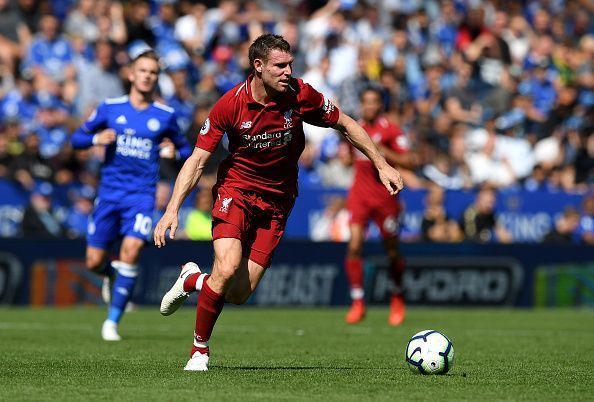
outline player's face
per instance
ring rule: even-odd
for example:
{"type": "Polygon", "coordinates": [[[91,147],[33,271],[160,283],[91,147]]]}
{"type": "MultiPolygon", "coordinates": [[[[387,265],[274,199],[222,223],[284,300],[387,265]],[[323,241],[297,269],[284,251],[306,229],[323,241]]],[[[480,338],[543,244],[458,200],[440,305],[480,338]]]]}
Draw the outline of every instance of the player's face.
{"type": "Polygon", "coordinates": [[[158,80],[159,68],[157,61],[146,57],[142,57],[137,60],[133,64],[130,72],[129,79],[132,85],[133,89],[143,94],[149,94],[153,92],[156,86],[157,80],[158,80]]]}
{"type": "Polygon", "coordinates": [[[364,120],[370,121],[375,120],[379,116],[381,112],[383,107],[381,99],[378,93],[371,91],[367,91],[362,95],[361,102],[361,115],[364,120]]]}
{"type": "Polygon", "coordinates": [[[274,49],[270,53],[267,61],[263,62],[258,59],[255,62],[256,71],[261,72],[261,74],[264,85],[278,92],[283,93],[289,89],[289,82],[292,72],[292,68],[293,56],[289,53],[274,49]]]}

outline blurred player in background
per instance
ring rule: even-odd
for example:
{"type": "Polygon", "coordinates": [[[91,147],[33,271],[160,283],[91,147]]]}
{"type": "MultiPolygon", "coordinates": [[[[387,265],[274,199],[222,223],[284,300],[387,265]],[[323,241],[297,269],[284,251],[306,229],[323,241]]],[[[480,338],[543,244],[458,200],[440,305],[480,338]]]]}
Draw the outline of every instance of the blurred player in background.
{"type": "MultiPolygon", "coordinates": [[[[345,318],[346,322],[350,324],[358,323],[365,317],[366,311],[364,296],[364,274],[362,250],[368,223],[373,220],[380,230],[389,259],[391,284],[392,291],[388,321],[390,325],[399,325],[404,320],[405,306],[402,294],[402,276],[404,268],[404,260],[399,250],[398,237],[398,219],[401,207],[396,197],[387,190],[373,163],[358,150],[354,150],[355,177],[347,199],[347,208],[350,213],[350,238],[348,245],[345,267],[350,287],[352,305],[345,318]]],[[[412,165],[407,140],[400,128],[387,120],[382,114],[383,105],[380,90],[368,88],[361,92],[361,125],[376,145],[390,165],[408,167],[412,165]]]]}
{"type": "Polygon", "coordinates": [[[174,157],[176,146],[178,156],[185,159],[190,155],[191,149],[177,125],[173,109],[153,100],[160,69],[158,56],[153,50],[145,50],[133,59],[128,78],[131,84],[129,95],[105,100],[72,136],[72,144],[75,149],[83,149],[96,145],[105,145],[105,159],[101,172],[101,179],[94,211],[88,227],[86,257],[86,265],[92,272],[105,276],[103,296],[110,305],[107,318],[103,324],[101,334],[105,341],[117,341],[121,339],[118,333],[118,325],[127,304],[131,297],[138,273],[138,261],[141,250],[150,236],[155,202],[155,189],[159,174],[159,157],[174,157]],[[123,236],[118,260],[106,263],[107,252],[113,242],[123,236]]]}
{"type": "Polygon", "coordinates": [[[172,198],[164,215],[155,228],[154,239],[157,246],[164,247],[166,230],[171,229],[169,238],[173,239],[178,225],[178,212],[184,200],[200,179],[204,166],[224,134],[228,135],[230,156],[221,163],[218,173],[218,181],[213,190],[213,243],[215,256],[211,275],[203,274],[195,263],[185,263],[178,279],[162,300],[161,313],[166,316],[175,312],[191,292],[199,290],[194,342],[185,370],[204,371],[208,369],[209,357],[208,342],[217,319],[226,301],[235,304],[244,304],[255,289],[269,265],[273,254],[283,234],[286,222],[297,195],[298,159],[304,148],[303,122],[319,126],[336,128],[371,160],[379,172],[380,180],[393,195],[399,192],[403,186],[400,174],[386,162],[365,132],[354,120],[340,112],[328,99],[301,80],[291,77],[293,57],[288,42],[279,35],[264,34],[253,42],[249,50],[249,60],[253,73],[242,83],[228,91],[214,106],[200,132],[194,152],[184,165],[177,178],[172,198]]]}

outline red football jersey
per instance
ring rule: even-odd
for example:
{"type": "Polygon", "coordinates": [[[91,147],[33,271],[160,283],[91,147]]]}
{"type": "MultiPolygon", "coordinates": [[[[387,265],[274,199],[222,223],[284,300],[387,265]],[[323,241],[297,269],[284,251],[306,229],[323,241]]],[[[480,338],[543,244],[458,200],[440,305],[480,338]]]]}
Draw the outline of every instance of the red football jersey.
{"type": "MultiPolygon", "coordinates": [[[[373,195],[377,196],[390,195],[385,187],[380,181],[378,173],[373,164],[362,152],[353,147],[355,163],[354,161],[355,175],[351,192],[361,194],[366,196],[373,195]]],[[[361,121],[359,122],[368,134],[375,144],[384,146],[398,153],[405,153],[409,151],[408,141],[401,129],[398,126],[388,121],[385,117],[381,116],[371,124],[361,121]]]]}
{"type": "Polygon", "coordinates": [[[286,196],[297,196],[298,160],[304,148],[305,140],[303,129],[303,122],[322,127],[330,127],[338,121],[339,111],[327,98],[300,79],[291,79],[289,90],[280,98],[263,105],[253,99],[250,87],[251,75],[247,80],[224,94],[214,106],[198,136],[196,146],[210,152],[215,150],[224,133],[228,135],[230,156],[221,163],[218,172],[218,185],[228,185],[247,190],[286,196]]]}

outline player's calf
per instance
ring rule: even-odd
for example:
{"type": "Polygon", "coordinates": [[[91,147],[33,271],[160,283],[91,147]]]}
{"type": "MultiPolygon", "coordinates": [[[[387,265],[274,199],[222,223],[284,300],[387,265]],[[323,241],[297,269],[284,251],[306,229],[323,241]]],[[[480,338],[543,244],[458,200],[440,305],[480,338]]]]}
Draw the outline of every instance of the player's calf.
{"type": "Polygon", "coordinates": [[[225,295],[225,300],[226,302],[231,303],[237,305],[245,304],[248,300],[252,293],[251,291],[248,291],[240,293],[235,291],[231,292],[227,292],[225,295]]]}

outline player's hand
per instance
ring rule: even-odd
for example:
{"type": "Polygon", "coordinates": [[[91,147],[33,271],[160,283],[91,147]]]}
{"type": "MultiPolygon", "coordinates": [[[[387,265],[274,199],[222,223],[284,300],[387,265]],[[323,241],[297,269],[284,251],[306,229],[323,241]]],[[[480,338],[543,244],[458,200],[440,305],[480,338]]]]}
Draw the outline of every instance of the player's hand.
{"type": "Polygon", "coordinates": [[[402,178],[400,174],[397,170],[386,163],[384,166],[378,169],[379,177],[381,181],[387,189],[391,195],[396,195],[402,190],[404,186],[402,178]]]}
{"type": "Polygon", "coordinates": [[[106,129],[96,134],[95,145],[108,145],[112,143],[116,140],[116,134],[115,130],[111,129],[106,129]]]}
{"type": "Polygon", "coordinates": [[[155,228],[154,233],[154,241],[156,246],[160,248],[166,245],[165,236],[168,229],[170,229],[169,239],[174,239],[175,235],[178,225],[178,218],[177,213],[174,213],[166,211],[162,218],[160,219],[155,228]]]}
{"type": "Polygon", "coordinates": [[[159,153],[160,157],[166,159],[174,159],[175,155],[175,147],[172,141],[167,138],[165,138],[159,145],[160,150],[159,153]]]}

